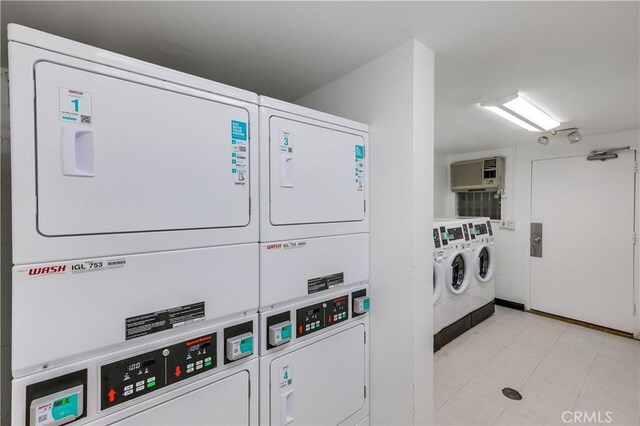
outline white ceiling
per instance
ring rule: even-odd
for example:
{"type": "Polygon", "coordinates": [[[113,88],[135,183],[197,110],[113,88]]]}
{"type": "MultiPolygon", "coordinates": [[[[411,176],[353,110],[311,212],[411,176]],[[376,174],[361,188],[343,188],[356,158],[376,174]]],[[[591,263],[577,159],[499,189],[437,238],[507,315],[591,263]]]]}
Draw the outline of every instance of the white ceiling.
{"type": "MultiPolygon", "coordinates": [[[[2,1],[2,45],[6,45],[6,23],[15,22],[117,52],[285,100],[294,100],[366,63],[414,36],[436,51],[436,149],[441,152],[453,153],[535,142],[536,136],[482,110],[476,105],[481,101],[519,91],[567,126],[577,126],[585,136],[640,127],[640,10],[638,2],[351,2],[15,2],[2,1]]],[[[2,64],[6,67],[6,55],[3,51],[2,64]]]]}
{"type": "Polygon", "coordinates": [[[520,91],[526,97],[561,122],[563,127],[578,127],[584,136],[640,128],[640,33],[639,20],[640,10],[638,2],[514,2],[486,3],[479,2],[471,4],[434,4],[429,8],[430,24],[423,37],[436,51],[436,149],[445,152],[468,152],[481,148],[510,146],[535,142],[538,134],[529,132],[479,107],[478,102],[520,91]]]}

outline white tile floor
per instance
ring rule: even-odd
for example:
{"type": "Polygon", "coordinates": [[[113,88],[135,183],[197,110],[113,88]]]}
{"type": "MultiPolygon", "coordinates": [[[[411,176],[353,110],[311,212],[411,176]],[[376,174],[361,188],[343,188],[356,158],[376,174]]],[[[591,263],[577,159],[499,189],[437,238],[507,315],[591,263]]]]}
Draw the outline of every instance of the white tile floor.
{"type": "Polygon", "coordinates": [[[584,423],[584,418],[573,418],[573,413],[586,412],[588,416],[600,415],[600,421],[605,424],[640,425],[640,342],[523,312],[497,306],[495,315],[450,343],[435,354],[435,381],[436,425],[562,425],[564,420],[581,420],[580,424],[599,422],[594,416],[584,423]],[[505,386],[519,390],[523,397],[521,401],[508,400],[501,391],[505,386]],[[607,411],[612,420],[608,422],[607,411]]]}

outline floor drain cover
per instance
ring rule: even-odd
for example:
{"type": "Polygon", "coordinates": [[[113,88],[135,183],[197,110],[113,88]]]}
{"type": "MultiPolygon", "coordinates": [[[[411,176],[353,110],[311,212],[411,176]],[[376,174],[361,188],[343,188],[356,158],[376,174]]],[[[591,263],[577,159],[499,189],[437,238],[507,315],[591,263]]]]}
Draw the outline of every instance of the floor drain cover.
{"type": "Polygon", "coordinates": [[[515,400],[522,400],[522,396],[517,390],[510,388],[503,388],[502,391],[503,395],[510,399],[515,400]]]}

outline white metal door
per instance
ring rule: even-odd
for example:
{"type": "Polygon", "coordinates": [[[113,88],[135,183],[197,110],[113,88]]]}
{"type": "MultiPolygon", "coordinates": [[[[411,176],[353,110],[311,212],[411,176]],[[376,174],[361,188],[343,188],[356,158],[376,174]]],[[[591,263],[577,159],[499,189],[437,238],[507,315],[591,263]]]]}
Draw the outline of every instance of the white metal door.
{"type": "Polygon", "coordinates": [[[315,343],[274,359],[270,365],[270,424],[275,425],[297,424],[302,425],[336,425],[344,421],[363,407],[365,403],[365,360],[364,325],[361,324],[315,343]]]}
{"type": "Polygon", "coordinates": [[[531,309],[542,311],[628,332],[636,331],[637,327],[634,310],[634,229],[635,177],[635,151],[619,153],[619,158],[605,161],[587,161],[585,156],[581,156],[534,161],[532,165],[532,200],[531,223],[542,223],[542,238],[531,243],[541,245],[542,257],[531,257],[531,309]]]}
{"type": "Polygon", "coordinates": [[[250,410],[249,403],[249,373],[245,370],[226,378],[180,396],[113,424],[120,425],[142,426],[179,425],[249,425],[249,414],[250,410]]]}
{"type": "Polygon", "coordinates": [[[274,225],[304,224],[361,221],[365,219],[365,159],[365,142],[363,136],[279,117],[271,117],[269,122],[270,132],[270,222],[274,225]]]}
{"type": "Polygon", "coordinates": [[[37,127],[37,216],[39,232],[49,236],[119,233],[164,230],[242,227],[249,223],[248,144],[248,110],[176,92],[47,62],[40,62],[35,66],[37,127]]]}

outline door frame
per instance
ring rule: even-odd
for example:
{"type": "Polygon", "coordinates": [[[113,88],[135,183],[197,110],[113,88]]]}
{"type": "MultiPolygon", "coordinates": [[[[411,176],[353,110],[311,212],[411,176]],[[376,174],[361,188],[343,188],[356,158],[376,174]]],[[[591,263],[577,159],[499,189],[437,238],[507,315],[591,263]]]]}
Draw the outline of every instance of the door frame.
{"type": "MultiPolygon", "coordinates": [[[[526,271],[525,272],[526,279],[525,290],[525,310],[531,309],[531,257],[528,249],[530,234],[530,229],[529,225],[531,222],[533,205],[532,200],[533,193],[532,189],[533,181],[533,165],[534,161],[579,157],[586,157],[592,149],[603,149],[616,147],[626,145],[623,143],[618,143],[614,140],[613,142],[603,143],[599,145],[593,144],[582,146],[579,151],[570,152],[568,145],[565,153],[561,152],[544,152],[535,153],[519,160],[519,165],[526,168],[522,171],[529,181],[526,187],[528,193],[522,195],[526,202],[526,211],[525,221],[519,227],[526,236],[527,248],[526,252],[527,260],[525,264],[526,271]]],[[[640,291],[639,284],[640,280],[638,274],[640,267],[639,251],[635,243],[634,248],[633,285],[634,302],[636,307],[636,329],[633,336],[637,339],[640,339],[640,310],[639,295],[640,291]]],[[[634,206],[634,232],[638,235],[638,224],[640,220],[639,205],[638,200],[640,200],[640,183],[637,171],[635,175],[634,206]]],[[[633,144],[629,150],[634,152],[637,165],[639,147],[633,144]]]]}

